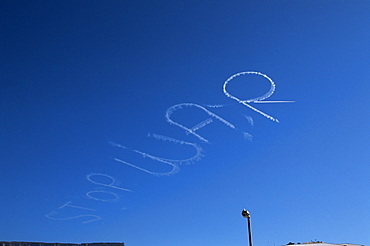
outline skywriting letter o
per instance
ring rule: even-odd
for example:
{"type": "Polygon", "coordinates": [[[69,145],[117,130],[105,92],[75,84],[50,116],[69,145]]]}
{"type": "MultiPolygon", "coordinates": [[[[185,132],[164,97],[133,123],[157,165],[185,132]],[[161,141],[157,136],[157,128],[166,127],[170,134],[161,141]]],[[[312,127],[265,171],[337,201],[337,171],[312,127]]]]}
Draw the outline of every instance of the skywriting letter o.
{"type": "Polygon", "coordinates": [[[86,196],[92,199],[100,201],[105,201],[103,202],[109,201],[113,201],[118,200],[119,197],[114,193],[112,192],[100,190],[96,190],[94,191],[90,191],[86,193],[86,196]],[[92,196],[93,193],[105,193],[113,196],[115,198],[111,199],[103,199],[92,196]]]}

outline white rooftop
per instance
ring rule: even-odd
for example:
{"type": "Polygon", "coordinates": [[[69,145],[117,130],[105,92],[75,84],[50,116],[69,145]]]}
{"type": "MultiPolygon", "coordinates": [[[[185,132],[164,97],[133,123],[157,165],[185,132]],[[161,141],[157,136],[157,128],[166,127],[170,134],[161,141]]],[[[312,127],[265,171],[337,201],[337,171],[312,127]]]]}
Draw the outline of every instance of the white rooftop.
{"type": "Polygon", "coordinates": [[[309,246],[364,246],[366,245],[356,244],[347,243],[339,244],[325,243],[309,242],[305,242],[307,243],[295,244],[287,244],[289,245],[293,245],[291,246],[295,245],[298,246],[296,245],[309,246]]]}

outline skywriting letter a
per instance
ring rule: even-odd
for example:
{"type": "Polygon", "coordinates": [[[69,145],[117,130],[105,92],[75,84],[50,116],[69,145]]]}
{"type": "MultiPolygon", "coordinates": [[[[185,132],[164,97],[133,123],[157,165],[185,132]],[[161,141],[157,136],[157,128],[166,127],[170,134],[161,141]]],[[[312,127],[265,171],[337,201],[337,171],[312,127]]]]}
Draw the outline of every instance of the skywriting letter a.
{"type": "Polygon", "coordinates": [[[168,109],[166,113],[166,117],[167,121],[171,124],[173,124],[185,130],[187,134],[191,134],[199,139],[204,142],[209,143],[209,140],[208,140],[197,133],[195,132],[213,122],[215,120],[217,120],[221,122],[229,127],[235,130],[235,126],[221,117],[212,112],[200,105],[192,103],[182,103],[173,106],[168,109]],[[171,115],[175,112],[185,107],[194,107],[202,110],[206,113],[208,117],[206,120],[202,121],[190,128],[187,127],[171,119],[171,115]]]}

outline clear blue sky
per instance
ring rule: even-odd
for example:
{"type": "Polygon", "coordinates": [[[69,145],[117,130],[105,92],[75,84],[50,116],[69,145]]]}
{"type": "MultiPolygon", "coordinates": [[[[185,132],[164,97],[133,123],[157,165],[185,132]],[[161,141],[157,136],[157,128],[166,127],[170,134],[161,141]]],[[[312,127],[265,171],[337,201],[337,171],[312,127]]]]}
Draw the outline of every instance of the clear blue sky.
{"type": "Polygon", "coordinates": [[[370,1],[292,1],[203,0],[173,1],[74,1],[36,1],[0,0],[0,7],[0,148],[1,168],[0,200],[0,240],[58,242],[125,242],[128,246],[217,245],[248,245],[246,220],[240,215],[243,207],[251,211],[254,246],[271,246],[315,240],[334,243],[370,244],[369,153],[370,9],[370,1]],[[273,95],[261,101],[296,101],[289,103],[238,102],[262,96],[273,86],[268,79],[272,79],[276,88],[273,95]],[[247,71],[260,72],[239,75],[227,81],[226,94],[222,86],[232,75],[247,71]],[[252,109],[248,105],[276,119],[278,123],[252,109]]]}

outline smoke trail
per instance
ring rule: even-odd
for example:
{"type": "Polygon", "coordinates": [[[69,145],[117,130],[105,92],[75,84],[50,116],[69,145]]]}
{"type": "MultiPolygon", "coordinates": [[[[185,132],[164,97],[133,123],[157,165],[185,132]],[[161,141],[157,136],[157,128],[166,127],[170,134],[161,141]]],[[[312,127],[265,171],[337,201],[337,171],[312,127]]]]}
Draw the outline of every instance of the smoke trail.
{"type": "MultiPolygon", "coordinates": [[[[60,213],[55,210],[45,215],[46,218],[54,220],[60,220],[62,221],[69,220],[86,217],[92,217],[95,218],[81,222],[85,224],[88,223],[102,219],[101,217],[93,214],[81,214],[76,216],[66,217],[52,217],[60,213]]],[[[96,211],[96,209],[87,208],[78,206],[71,205],[72,202],[70,201],[61,206],[57,209],[58,211],[65,208],[81,209],[83,210],[96,211]]]]}
{"type": "MultiPolygon", "coordinates": [[[[131,192],[131,190],[120,187],[118,187],[112,184],[116,183],[116,180],[111,176],[106,174],[100,173],[92,173],[87,175],[86,174],[86,179],[92,183],[95,184],[103,186],[121,190],[131,192]],[[91,178],[94,176],[102,176],[111,179],[111,182],[107,184],[96,181],[91,178]]],[[[114,146],[120,147],[122,148],[126,148],[126,147],[119,145],[115,145],[114,143],[110,143],[114,146]]]]}
{"type": "Polygon", "coordinates": [[[246,139],[250,141],[252,141],[253,135],[250,134],[246,132],[243,132],[243,136],[245,140],[246,139]]]}
{"type": "Polygon", "coordinates": [[[46,218],[54,220],[60,220],[62,221],[76,219],[86,217],[93,217],[94,219],[87,220],[82,222],[81,223],[85,224],[93,222],[99,220],[103,219],[99,216],[91,214],[87,214],[75,216],[63,218],[59,218],[53,217],[52,216],[57,214],[58,213],[54,211],[45,215],[46,218]]]}
{"type": "Polygon", "coordinates": [[[215,105],[210,105],[206,104],[208,105],[204,105],[202,106],[213,108],[219,108],[227,106],[229,106],[229,104],[225,104],[215,105]]]}
{"type": "Polygon", "coordinates": [[[258,113],[273,121],[278,122],[280,122],[275,118],[255,108],[248,104],[252,102],[261,101],[271,96],[274,92],[276,87],[275,84],[271,78],[270,78],[266,75],[259,72],[249,71],[245,72],[242,72],[235,74],[227,79],[224,83],[223,86],[223,91],[226,96],[248,107],[258,113]],[[249,75],[252,74],[262,76],[268,80],[270,82],[271,86],[269,91],[263,95],[259,97],[253,98],[252,99],[242,100],[234,96],[227,92],[226,88],[229,82],[235,78],[239,76],[245,75],[249,75]]]}
{"type": "Polygon", "coordinates": [[[173,168],[168,172],[161,173],[159,172],[153,172],[146,169],[138,166],[117,158],[114,158],[115,161],[119,162],[137,169],[152,175],[160,176],[167,175],[171,175],[176,173],[180,171],[179,165],[190,164],[201,159],[202,155],[202,148],[197,145],[197,144],[175,139],[173,138],[156,134],[148,134],[149,137],[152,137],[158,140],[167,141],[176,144],[191,146],[195,149],[195,155],[187,159],[180,160],[163,158],[151,155],[141,151],[133,149],[130,149],[124,146],[114,143],[112,143],[113,146],[121,148],[132,151],[140,155],[144,158],[148,158],[170,166],[173,168]]]}
{"type": "Polygon", "coordinates": [[[186,165],[194,163],[195,161],[199,161],[203,155],[203,153],[202,155],[203,149],[197,145],[197,144],[184,141],[175,139],[170,137],[164,136],[157,134],[148,134],[148,136],[152,137],[158,140],[168,141],[173,143],[176,144],[186,145],[191,146],[196,150],[196,154],[192,157],[187,159],[179,160],[170,159],[160,158],[163,160],[176,163],[179,165],[186,165]]]}
{"type": "Polygon", "coordinates": [[[296,101],[253,101],[253,103],[289,103],[294,102],[296,101]]]}
{"type": "Polygon", "coordinates": [[[201,122],[192,128],[191,130],[194,131],[198,130],[207,125],[211,123],[212,122],[214,121],[210,118],[206,119],[205,121],[201,122]]]}
{"type": "Polygon", "coordinates": [[[250,116],[245,116],[244,114],[244,116],[247,120],[251,126],[254,126],[254,122],[252,117],[250,116]]]}
{"type": "Polygon", "coordinates": [[[202,106],[194,103],[180,103],[169,108],[166,113],[166,117],[167,121],[171,124],[173,124],[185,130],[187,134],[191,134],[198,138],[199,139],[204,142],[209,143],[209,141],[198,134],[196,133],[196,129],[197,130],[212,122],[212,118],[216,119],[220,121],[224,124],[233,129],[236,129],[234,125],[219,116],[208,110],[202,106]],[[201,109],[207,113],[211,118],[205,121],[198,124],[194,127],[192,128],[188,128],[179,123],[174,121],[171,119],[171,115],[176,111],[183,108],[184,107],[196,107],[201,109]]]}

